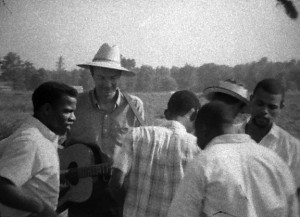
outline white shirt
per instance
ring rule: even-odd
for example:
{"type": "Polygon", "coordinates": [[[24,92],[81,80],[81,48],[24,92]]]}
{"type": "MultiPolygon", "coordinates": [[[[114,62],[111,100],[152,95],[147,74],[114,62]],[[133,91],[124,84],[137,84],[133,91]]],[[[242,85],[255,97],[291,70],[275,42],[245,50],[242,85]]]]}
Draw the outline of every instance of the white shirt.
{"type": "Polygon", "coordinates": [[[167,215],[168,209],[177,188],[184,175],[187,163],[196,155],[201,151],[197,145],[196,137],[188,133],[183,125],[176,121],[167,121],[163,127],[155,127],[151,126],[134,128],[129,131],[125,138],[120,152],[115,154],[113,167],[122,170],[124,174],[129,174],[129,182],[124,207],[123,217],[163,217],[167,215]]]}
{"type": "MultiPolygon", "coordinates": [[[[0,176],[8,179],[23,190],[28,192],[39,200],[42,200],[49,204],[52,208],[56,209],[59,192],[59,161],[57,152],[58,140],[58,136],[56,135],[37,119],[33,117],[29,117],[21,127],[9,137],[1,141],[0,166],[0,176]]],[[[19,217],[28,216],[30,213],[8,207],[0,203],[0,207],[1,217],[11,216],[9,217],[19,217]]]]}
{"type": "MultiPolygon", "coordinates": [[[[294,177],[297,188],[300,188],[300,141],[278,126],[274,123],[270,131],[263,138],[259,143],[259,144],[272,150],[280,156],[288,165],[289,166],[294,177]]],[[[245,131],[245,124],[246,126],[245,122],[240,129],[240,130],[243,134],[245,131]]]]}
{"type": "Polygon", "coordinates": [[[228,134],[217,137],[211,141],[207,148],[196,157],[188,168],[185,176],[179,187],[171,206],[168,215],[170,217],[195,216],[202,216],[255,217],[282,217],[289,216],[298,217],[298,205],[293,178],[288,167],[281,158],[277,156],[274,152],[262,146],[258,145],[246,134],[228,134]]]}

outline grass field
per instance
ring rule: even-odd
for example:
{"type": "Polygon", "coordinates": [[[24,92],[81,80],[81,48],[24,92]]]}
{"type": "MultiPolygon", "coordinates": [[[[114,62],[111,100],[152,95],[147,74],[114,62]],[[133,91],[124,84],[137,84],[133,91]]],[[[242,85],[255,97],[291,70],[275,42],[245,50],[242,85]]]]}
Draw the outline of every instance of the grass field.
{"type": "MultiPolygon", "coordinates": [[[[31,96],[31,92],[0,92],[0,140],[10,135],[22,122],[27,115],[32,113],[31,96]]],[[[167,103],[171,94],[169,93],[136,93],[136,95],[142,99],[144,103],[146,123],[148,125],[156,125],[160,123],[163,116],[163,112],[166,107],[167,103]]],[[[286,105],[282,112],[281,116],[279,119],[278,124],[289,132],[293,135],[300,139],[300,94],[287,94],[286,105]]],[[[201,98],[199,99],[203,102],[201,98]]]]}

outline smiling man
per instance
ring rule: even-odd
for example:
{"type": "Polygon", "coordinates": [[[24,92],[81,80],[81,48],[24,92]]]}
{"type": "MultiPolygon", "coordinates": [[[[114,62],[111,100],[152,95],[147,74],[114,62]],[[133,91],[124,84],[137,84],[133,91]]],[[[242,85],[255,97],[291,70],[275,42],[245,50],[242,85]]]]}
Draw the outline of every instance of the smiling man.
{"type": "MultiPolygon", "coordinates": [[[[90,70],[92,76],[95,84],[95,88],[78,96],[78,104],[76,114],[77,119],[70,133],[67,138],[66,147],[78,143],[87,144],[100,150],[99,154],[102,162],[111,161],[116,145],[121,145],[120,140],[123,134],[128,128],[140,126],[144,118],[144,110],[142,101],[138,97],[121,92],[118,86],[121,76],[133,76],[136,74],[121,66],[120,61],[120,52],[117,46],[111,46],[105,43],[100,48],[96,54],[92,62],[77,65],[90,70]]],[[[105,182],[103,187],[99,185],[101,190],[97,192],[99,198],[89,200],[83,203],[72,206],[69,210],[69,216],[94,216],[101,217],[114,216],[118,215],[117,209],[114,203],[105,192],[105,182]]]]}
{"type": "Polygon", "coordinates": [[[1,216],[6,216],[23,217],[27,216],[44,217],[53,217],[58,215],[55,212],[58,201],[59,189],[59,161],[57,152],[58,142],[58,136],[62,136],[68,131],[75,120],[74,112],[76,108],[77,98],[77,91],[73,88],[61,83],[53,82],[46,82],[38,87],[34,92],[32,96],[32,100],[34,109],[34,114],[27,119],[11,136],[1,141],[0,162],[0,208],[1,216]]]}
{"type": "Polygon", "coordinates": [[[242,128],[242,130],[251,136],[257,143],[273,150],[288,164],[294,176],[297,188],[299,189],[300,185],[300,141],[275,124],[276,119],[278,118],[284,106],[285,95],[283,86],[275,79],[264,79],[257,84],[250,99],[251,118],[242,128]]]}

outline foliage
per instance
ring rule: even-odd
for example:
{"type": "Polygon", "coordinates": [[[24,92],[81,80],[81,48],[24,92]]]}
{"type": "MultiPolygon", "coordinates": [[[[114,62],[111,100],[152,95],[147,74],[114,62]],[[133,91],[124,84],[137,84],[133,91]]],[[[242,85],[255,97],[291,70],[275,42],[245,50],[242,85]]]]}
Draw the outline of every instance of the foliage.
{"type": "MultiPolygon", "coordinates": [[[[135,77],[128,77],[122,76],[120,84],[120,88],[129,92],[172,91],[180,89],[189,89],[200,93],[205,88],[217,84],[219,80],[233,79],[243,84],[251,91],[257,82],[265,78],[271,77],[277,79],[285,86],[287,90],[291,90],[295,91],[300,90],[300,60],[291,60],[287,62],[271,62],[265,56],[256,62],[241,64],[232,67],[224,65],[219,65],[212,63],[208,63],[197,67],[187,64],[182,67],[176,67],[174,66],[170,69],[166,67],[162,66],[154,68],[145,64],[140,67],[136,67],[136,63],[134,59],[127,59],[121,55],[121,65],[136,73],[135,77]]],[[[89,71],[85,69],[76,69],[69,71],[64,68],[64,59],[61,55],[56,63],[56,70],[50,71],[42,68],[36,69],[31,62],[23,61],[16,53],[9,52],[4,58],[0,80],[11,83],[13,90],[32,90],[45,81],[52,80],[63,82],[70,85],[83,86],[84,90],[90,89],[94,87],[94,83],[89,71]]]]}

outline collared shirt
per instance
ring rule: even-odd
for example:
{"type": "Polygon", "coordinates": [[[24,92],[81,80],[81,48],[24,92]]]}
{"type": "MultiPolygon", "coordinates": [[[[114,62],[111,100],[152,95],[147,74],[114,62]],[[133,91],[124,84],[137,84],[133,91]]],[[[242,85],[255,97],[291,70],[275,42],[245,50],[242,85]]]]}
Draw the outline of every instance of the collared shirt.
{"type": "MultiPolygon", "coordinates": [[[[37,199],[42,200],[49,204],[54,209],[56,209],[59,192],[59,161],[57,152],[58,140],[58,136],[55,134],[36,118],[30,116],[11,136],[1,141],[0,166],[0,176],[8,179],[23,190],[28,192],[37,199]]],[[[3,217],[8,216],[21,217],[29,215],[30,213],[10,208],[0,203],[1,216],[3,217]]]]}
{"type": "MultiPolygon", "coordinates": [[[[76,143],[80,143],[98,146],[102,152],[106,154],[108,157],[112,157],[115,147],[115,145],[120,143],[120,139],[129,127],[139,126],[139,123],[122,93],[117,89],[117,98],[114,110],[110,113],[101,109],[96,99],[94,90],[91,91],[80,94],[77,100],[77,108],[75,112],[76,120],[72,127],[67,140],[67,145],[71,145],[76,143]]],[[[138,97],[131,95],[132,101],[143,120],[144,118],[144,113],[143,102],[138,97]]]]}
{"type": "Polygon", "coordinates": [[[298,216],[298,205],[293,178],[288,167],[285,162],[272,151],[262,146],[258,145],[247,134],[228,134],[214,138],[207,147],[192,161],[187,170],[186,174],[179,187],[168,214],[171,217],[188,216],[192,217],[201,216],[255,217],[264,217],[268,216],[277,217],[298,216]]]}
{"type": "Polygon", "coordinates": [[[128,175],[129,180],[123,213],[124,217],[158,217],[166,215],[170,204],[179,183],[183,177],[187,162],[200,152],[196,142],[196,138],[191,134],[187,133],[185,127],[177,121],[169,121],[163,126],[153,126],[133,128],[125,137],[123,144],[120,151],[115,153],[113,167],[119,169],[128,175]]]}
{"type": "MultiPolygon", "coordinates": [[[[300,141],[278,126],[274,123],[271,129],[263,138],[259,143],[259,144],[272,150],[275,152],[288,164],[295,179],[296,186],[300,189],[300,141]]],[[[244,133],[246,124],[245,122],[243,125],[241,125],[240,131],[244,133]]]]}

